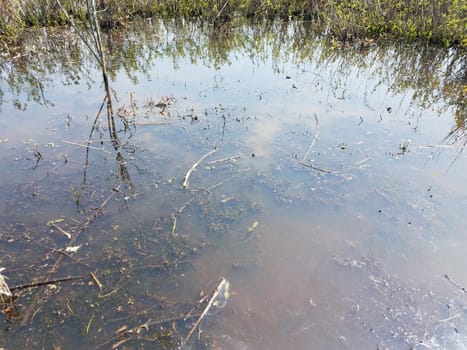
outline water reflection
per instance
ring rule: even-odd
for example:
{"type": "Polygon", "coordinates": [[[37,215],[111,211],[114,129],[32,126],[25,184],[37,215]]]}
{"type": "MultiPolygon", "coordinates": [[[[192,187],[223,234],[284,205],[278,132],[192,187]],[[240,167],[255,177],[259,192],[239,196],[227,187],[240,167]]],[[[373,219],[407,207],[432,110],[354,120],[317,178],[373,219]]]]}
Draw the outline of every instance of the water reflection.
{"type": "MultiPolygon", "coordinates": [[[[466,62],[463,53],[430,47],[378,46],[371,42],[360,42],[352,46],[318,38],[313,33],[313,26],[306,22],[285,23],[281,22],[266,22],[254,25],[223,26],[181,21],[171,21],[165,22],[152,20],[147,23],[135,23],[126,31],[111,31],[106,34],[104,43],[109,53],[109,75],[114,79],[118,71],[123,71],[135,82],[135,72],[149,74],[157,57],[171,57],[175,67],[180,59],[187,57],[194,63],[200,63],[217,68],[230,62],[232,53],[245,55],[258,64],[263,63],[270,56],[278,73],[285,62],[291,62],[299,67],[313,61],[320,65],[333,65],[334,72],[343,72],[351,67],[370,72],[379,78],[381,84],[385,84],[391,93],[411,93],[410,99],[428,109],[442,99],[448,102],[447,106],[454,106],[458,117],[465,116],[465,108],[463,86],[466,81],[465,70],[466,62]]],[[[72,33],[55,29],[44,29],[40,32],[32,34],[24,40],[24,44],[14,57],[4,58],[1,63],[1,72],[7,84],[2,84],[2,102],[14,103],[23,109],[28,101],[49,103],[43,89],[55,82],[49,77],[59,72],[65,84],[77,84],[81,80],[92,83],[94,79],[90,66],[92,62],[78,37],[72,33]],[[44,55],[51,59],[43,60],[44,55]]],[[[350,89],[351,81],[338,81],[335,86],[344,91],[350,89]]],[[[370,85],[368,92],[376,87],[370,85]]]]}
{"type": "Polygon", "coordinates": [[[448,84],[464,79],[452,75],[442,51],[428,50],[415,54],[412,48],[379,47],[363,42],[357,49],[313,37],[306,24],[276,22],[225,28],[196,23],[148,22],[125,32],[106,33],[109,81],[101,83],[102,72],[71,33],[46,32],[24,47],[25,54],[2,66],[3,75],[11,71],[10,84],[3,85],[2,126],[0,193],[0,263],[11,287],[35,281],[50,282],[18,292],[16,302],[18,318],[2,335],[8,347],[113,348],[135,347],[176,348],[193,328],[221,275],[231,281],[229,301],[222,310],[203,319],[187,346],[200,349],[402,348],[406,347],[463,349],[467,343],[464,293],[467,244],[461,233],[465,225],[465,160],[461,155],[453,166],[462,138],[453,145],[440,144],[454,127],[462,105],[448,84]],[[55,59],[47,62],[33,57],[40,51],[55,59]],[[181,186],[191,168],[189,186],[181,186]]]}

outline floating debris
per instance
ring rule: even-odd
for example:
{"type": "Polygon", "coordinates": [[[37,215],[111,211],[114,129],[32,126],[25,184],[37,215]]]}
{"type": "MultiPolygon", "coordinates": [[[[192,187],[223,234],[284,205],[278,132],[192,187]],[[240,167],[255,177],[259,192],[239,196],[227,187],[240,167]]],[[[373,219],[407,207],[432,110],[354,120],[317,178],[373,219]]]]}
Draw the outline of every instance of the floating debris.
{"type": "Polygon", "coordinates": [[[193,165],[187,172],[184,178],[182,185],[183,188],[187,188],[189,183],[189,178],[193,170],[206,158],[215,152],[216,152],[216,149],[212,149],[214,150],[211,150],[205,154],[195,163],[193,165]]]}
{"type": "Polygon", "coordinates": [[[230,283],[223,277],[221,277],[216,287],[212,293],[206,306],[195,323],[190,330],[188,334],[183,341],[183,344],[186,344],[196,329],[200,324],[204,317],[210,312],[211,308],[215,308],[219,309],[224,308],[230,296],[229,291],[230,287],[230,283]]]}
{"type": "Polygon", "coordinates": [[[76,246],[70,246],[66,247],[65,251],[68,253],[76,253],[82,246],[83,245],[80,245],[76,246]]]}
{"type": "Polygon", "coordinates": [[[72,235],[68,232],[56,224],[65,220],[63,219],[58,219],[56,220],[52,220],[47,222],[47,224],[48,226],[53,228],[60,232],[63,235],[69,239],[73,238],[72,237],[72,235]]]}
{"type": "Polygon", "coordinates": [[[12,297],[12,294],[5,280],[7,278],[1,274],[1,272],[5,270],[5,268],[0,268],[0,292],[0,296],[4,296],[10,298],[12,297]]]}
{"type": "Polygon", "coordinates": [[[256,221],[249,227],[248,228],[248,232],[251,232],[255,230],[259,223],[260,222],[256,221]]]}

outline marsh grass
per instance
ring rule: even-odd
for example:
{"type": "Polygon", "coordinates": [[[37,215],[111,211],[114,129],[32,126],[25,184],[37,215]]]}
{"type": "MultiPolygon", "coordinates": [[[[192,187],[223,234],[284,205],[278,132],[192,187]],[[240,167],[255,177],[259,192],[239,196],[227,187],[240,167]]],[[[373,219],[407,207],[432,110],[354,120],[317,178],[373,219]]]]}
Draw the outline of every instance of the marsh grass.
{"type": "MultiPolygon", "coordinates": [[[[275,0],[133,0],[101,0],[97,2],[101,26],[105,28],[124,25],[135,18],[147,18],[155,16],[194,18],[219,21],[229,21],[239,17],[244,17],[252,19],[277,18],[287,19],[291,17],[314,21],[319,24],[322,31],[344,40],[369,37],[386,37],[411,41],[421,41],[452,46],[467,47],[467,35],[465,29],[467,25],[467,2],[463,0],[341,0],[275,0]]],[[[26,28],[33,26],[53,26],[68,23],[56,0],[0,0],[4,9],[0,15],[0,35],[3,44],[16,40],[26,28]]],[[[86,0],[64,0],[63,5],[76,20],[87,20],[86,0]]]]}

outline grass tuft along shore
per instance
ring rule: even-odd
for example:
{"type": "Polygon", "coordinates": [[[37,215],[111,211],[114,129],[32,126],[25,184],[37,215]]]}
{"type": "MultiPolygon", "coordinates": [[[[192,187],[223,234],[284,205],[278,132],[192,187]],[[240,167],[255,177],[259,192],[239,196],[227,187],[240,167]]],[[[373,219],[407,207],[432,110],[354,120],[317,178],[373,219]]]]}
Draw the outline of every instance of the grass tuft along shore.
{"type": "MultiPolygon", "coordinates": [[[[281,18],[286,19],[291,17],[315,21],[321,30],[342,40],[351,40],[355,38],[384,38],[459,47],[463,49],[467,48],[467,0],[281,0],[96,0],[97,6],[101,20],[102,27],[111,27],[120,26],[136,18],[146,18],[155,16],[192,18],[221,21],[229,21],[240,18],[259,19],[281,18]]],[[[54,26],[66,24],[67,20],[56,0],[0,0],[3,8],[0,14],[0,41],[4,47],[13,42],[18,41],[26,29],[35,26],[54,26]]],[[[86,21],[86,0],[61,0],[62,5],[78,20],[86,21]]]]}

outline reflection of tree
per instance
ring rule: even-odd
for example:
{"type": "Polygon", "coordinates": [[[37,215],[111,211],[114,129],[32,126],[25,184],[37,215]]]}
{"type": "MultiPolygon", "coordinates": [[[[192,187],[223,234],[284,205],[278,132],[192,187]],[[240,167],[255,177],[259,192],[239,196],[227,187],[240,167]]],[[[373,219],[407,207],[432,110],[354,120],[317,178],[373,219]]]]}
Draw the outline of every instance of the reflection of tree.
{"type": "Polygon", "coordinates": [[[122,183],[127,183],[132,187],[129,173],[126,164],[126,160],[122,154],[122,144],[118,137],[112,101],[112,96],[108,76],[107,62],[101,37],[100,27],[98,21],[95,0],[91,0],[87,1],[88,22],[83,24],[83,28],[78,28],[73,19],[62,5],[59,0],[56,0],[58,4],[74,29],[75,29],[82,42],[89,50],[98,63],[101,71],[104,85],[105,95],[92,126],[88,140],[88,146],[86,150],[86,155],[83,182],[86,185],[86,178],[89,161],[89,153],[93,135],[97,128],[100,117],[105,106],[107,117],[107,127],[112,145],[116,153],[116,159],[119,165],[120,170],[119,172],[122,183]]]}
{"type": "MultiPolygon", "coordinates": [[[[192,62],[217,67],[228,64],[232,54],[244,54],[256,64],[272,59],[275,71],[279,71],[284,62],[293,62],[296,66],[315,65],[317,70],[335,69],[342,85],[350,84],[343,72],[349,69],[357,69],[370,72],[376,80],[387,85],[391,93],[410,92],[412,100],[427,109],[440,102],[447,107],[453,107],[461,120],[456,120],[456,126],[464,127],[463,117],[466,113],[465,101],[466,69],[467,65],[465,52],[425,46],[418,47],[399,45],[376,46],[371,43],[359,42],[351,47],[316,36],[316,28],[308,22],[265,22],[257,24],[211,24],[173,20],[134,23],[132,29],[127,31],[109,30],[104,36],[107,52],[106,76],[110,79],[116,77],[117,73],[123,71],[136,83],[136,74],[150,74],[158,57],[171,58],[176,68],[180,59],[187,58],[192,62]]],[[[53,75],[60,74],[63,78],[63,84],[71,84],[81,80],[91,83],[93,73],[92,62],[83,52],[83,44],[68,32],[62,32],[59,36],[55,30],[47,30],[26,41],[18,57],[8,62],[0,61],[1,76],[8,76],[0,88],[3,102],[12,95],[11,102],[25,100],[46,103],[47,87],[54,83],[53,75]],[[46,54],[51,59],[45,60],[39,57],[46,54]]]]}
{"type": "Polygon", "coordinates": [[[112,98],[110,94],[110,90],[108,80],[104,80],[105,90],[105,97],[100,107],[92,125],[87,144],[84,170],[83,183],[86,184],[89,161],[90,145],[92,144],[94,133],[99,131],[99,122],[103,110],[105,109],[107,116],[107,127],[112,145],[115,151],[115,158],[119,166],[119,173],[121,182],[127,184],[132,188],[131,179],[127,166],[127,162],[122,152],[122,144],[118,136],[118,130],[116,126],[112,103],[112,98]]]}
{"type": "MultiPolygon", "coordinates": [[[[97,124],[104,106],[107,114],[107,127],[112,145],[116,153],[116,159],[119,165],[121,182],[129,184],[132,187],[129,173],[126,164],[126,160],[122,154],[122,144],[118,137],[112,100],[112,96],[107,71],[107,63],[101,38],[100,30],[97,18],[95,1],[88,2],[89,23],[90,27],[86,32],[91,34],[91,41],[84,37],[84,32],[77,30],[82,40],[89,49],[98,62],[101,69],[105,92],[105,96],[94,121],[91,130],[88,140],[88,147],[91,143],[93,134],[96,129],[97,124]]],[[[89,146],[86,151],[86,156],[83,182],[86,183],[86,177],[89,160],[89,146]]],[[[75,26],[70,16],[69,18],[74,27],[75,26]]],[[[68,13],[63,9],[64,13],[68,13]]]]}

